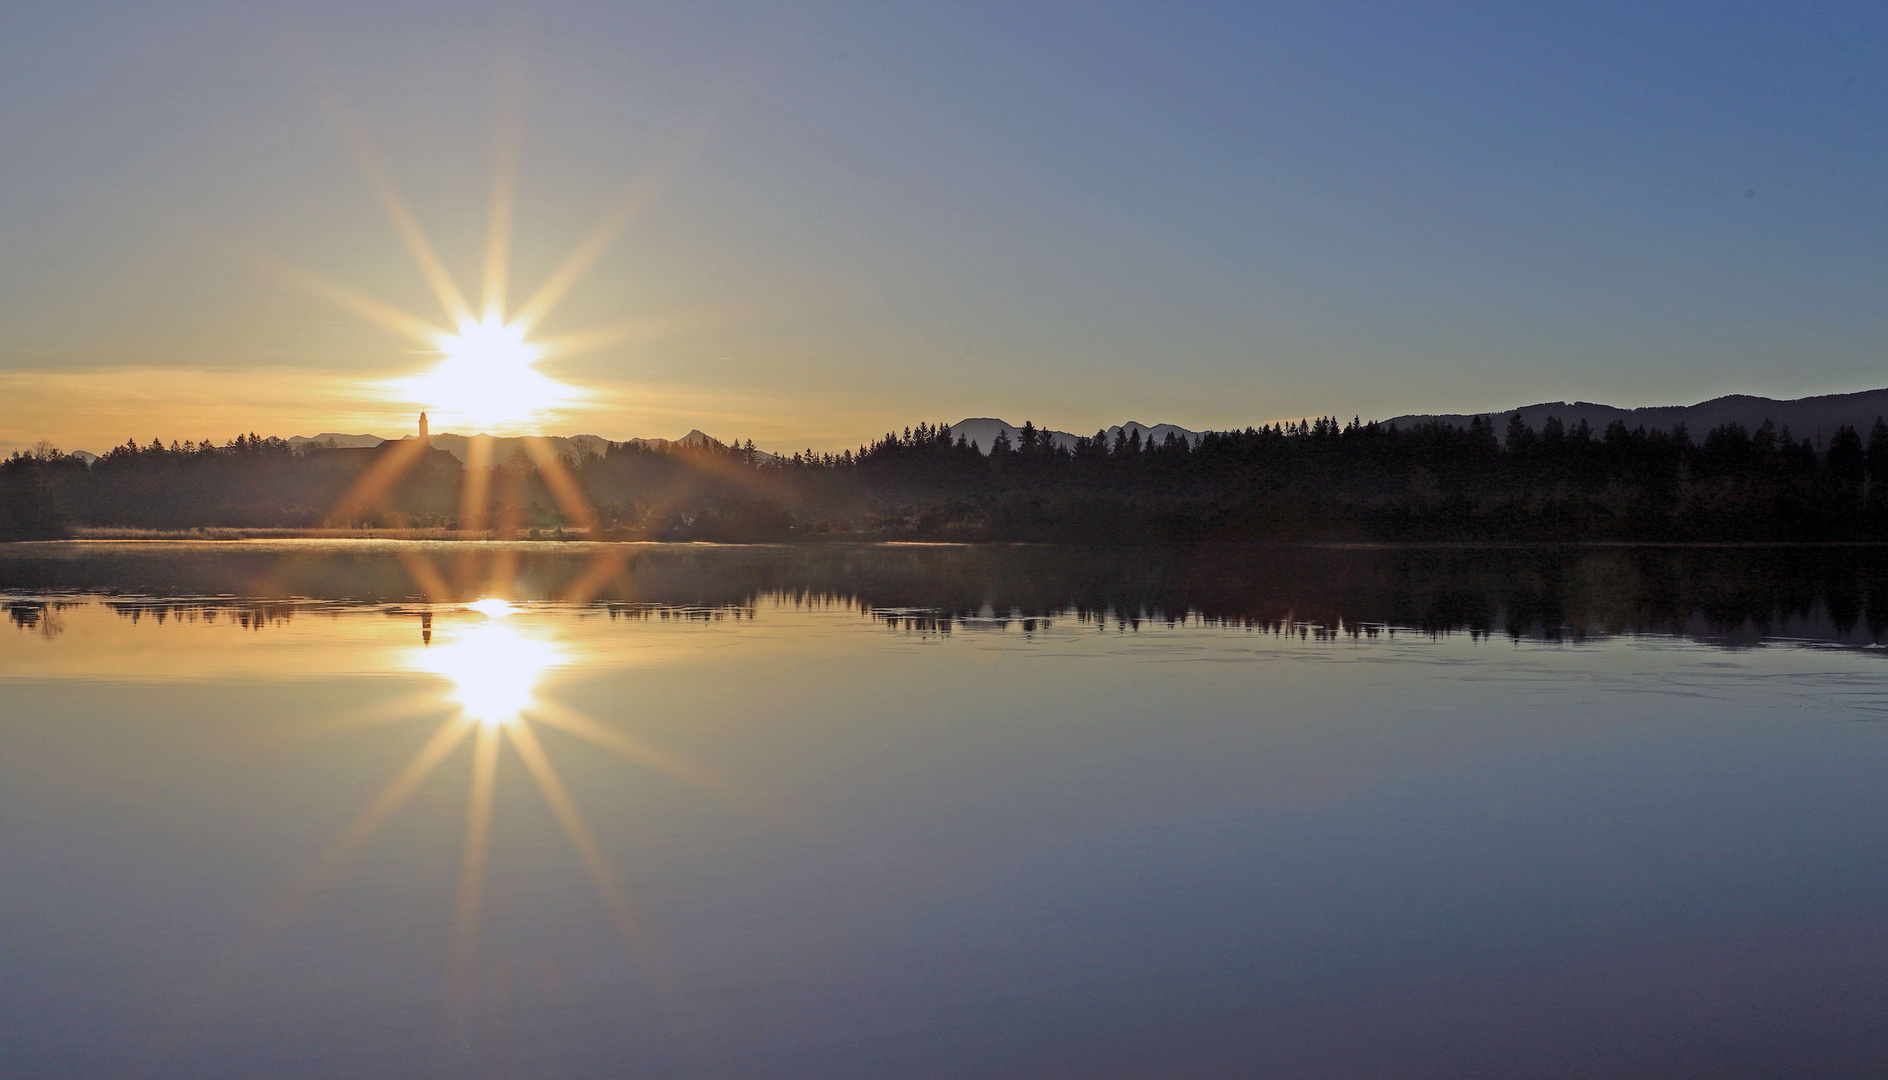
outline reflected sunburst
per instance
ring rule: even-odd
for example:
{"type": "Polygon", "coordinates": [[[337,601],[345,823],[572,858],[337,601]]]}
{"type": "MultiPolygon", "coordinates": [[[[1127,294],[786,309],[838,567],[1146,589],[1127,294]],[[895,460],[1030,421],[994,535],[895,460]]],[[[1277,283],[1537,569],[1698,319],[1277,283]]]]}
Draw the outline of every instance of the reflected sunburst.
{"type": "Polygon", "coordinates": [[[486,623],[471,627],[458,636],[422,650],[413,667],[446,678],[450,683],[452,700],[466,717],[488,724],[505,724],[519,719],[534,702],[541,681],[563,656],[553,643],[521,634],[504,617],[503,601],[485,603],[486,623]]]}
{"type": "Polygon", "coordinates": [[[317,885],[373,836],[455,752],[469,734],[474,735],[459,884],[453,906],[451,955],[447,965],[448,986],[460,995],[472,984],[479,968],[478,937],[491,845],[493,807],[500,760],[507,745],[523,766],[595,888],[601,904],[627,944],[642,952],[644,945],[630,901],[592,829],[535,731],[535,720],[543,722],[646,769],[741,802],[752,800],[717,775],[545,696],[558,671],[577,659],[539,626],[521,626],[531,610],[489,596],[469,604],[429,606],[423,619],[439,636],[407,656],[405,668],[441,680],[435,692],[410,702],[410,716],[437,714],[436,705],[445,705],[451,712],[345,831],[296,894],[305,901],[317,885]]]}

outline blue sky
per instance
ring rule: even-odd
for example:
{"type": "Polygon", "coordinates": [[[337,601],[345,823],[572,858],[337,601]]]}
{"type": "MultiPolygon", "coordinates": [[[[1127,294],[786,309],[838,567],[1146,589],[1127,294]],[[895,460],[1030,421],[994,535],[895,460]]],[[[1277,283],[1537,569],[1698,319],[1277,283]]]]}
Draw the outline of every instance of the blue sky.
{"type": "Polygon", "coordinates": [[[1567,397],[1630,405],[1687,403],[1730,391],[1790,396],[1881,387],[1888,314],[1888,18],[1873,5],[910,5],[352,4],[57,6],[17,16],[0,52],[0,394],[0,443],[50,436],[68,446],[235,431],[396,430],[411,410],[374,381],[430,363],[423,350],[257,266],[290,263],[433,319],[443,317],[340,133],[354,123],[463,287],[476,293],[493,179],[494,129],[509,107],[521,118],[511,289],[526,293],[655,169],[673,175],[545,322],[546,333],[634,322],[637,337],[545,366],[593,397],[548,426],[614,436],[675,435],[693,426],[770,445],[837,447],[919,419],[995,415],[1079,431],[1129,419],[1215,428],[1304,415],[1486,410],[1567,397]]]}

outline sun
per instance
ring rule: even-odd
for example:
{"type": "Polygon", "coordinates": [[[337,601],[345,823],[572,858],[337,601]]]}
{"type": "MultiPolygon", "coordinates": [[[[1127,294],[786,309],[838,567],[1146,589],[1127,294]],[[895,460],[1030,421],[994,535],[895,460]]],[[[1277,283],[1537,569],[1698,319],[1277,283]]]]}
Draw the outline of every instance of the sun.
{"type": "Polygon", "coordinates": [[[496,163],[481,303],[475,308],[389,178],[363,134],[354,130],[349,139],[356,162],[446,316],[443,324],[392,305],[337,280],[258,254],[256,264],[418,344],[434,360],[426,370],[377,380],[375,390],[405,411],[415,406],[445,423],[470,425],[489,434],[531,434],[594,399],[594,392],[558,380],[540,369],[541,362],[619,346],[654,332],[649,321],[580,331],[546,339],[531,337],[621,231],[651,202],[673,171],[672,164],[632,187],[622,203],[551,272],[520,305],[508,304],[515,147],[502,150],[496,163]]]}
{"type": "Polygon", "coordinates": [[[531,367],[542,357],[542,350],[526,341],[523,327],[515,324],[506,325],[495,316],[489,316],[477,323],[462,323],[458,333],[442,336],[440,344],[446,365],[456,365],[471,373],[482,373],[500,377],[531,367]]]}
{"type": "Polygon", "coordinates": [[[489,314],[480,321],[461,320],[457,332],[441,332],[435,337],[439,361],[429,370],[393,381],[405,395],[445,421],[501,430],[527,425],[557,412],[578,398],[578,390],[545,374],[537,367],[547,350],[527,340],[525,327],[489,314]]]}

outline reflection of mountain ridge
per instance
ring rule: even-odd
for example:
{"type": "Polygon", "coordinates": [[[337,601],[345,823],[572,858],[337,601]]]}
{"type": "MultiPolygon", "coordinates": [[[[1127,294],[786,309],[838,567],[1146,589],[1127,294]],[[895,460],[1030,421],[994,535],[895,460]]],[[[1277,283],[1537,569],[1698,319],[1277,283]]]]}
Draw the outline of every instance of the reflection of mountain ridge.
{"type": "Polygon", "coordinates": [[[1368,635],[1391,629],[1575,641],[1624,634],[1670,634],[1732,648],[1778,638],[1861,647],[1879,643],[1888,631],[1888,549],[1873,547],[1378,547],[1244,546],[1151,549],[900,545],[758,546],[261,542],[238,544],[44,544],[0,549],[0,591],[15,594],[6,609],[21,628],[37,625],[46,595],[101,592],[128,617],[231,617],[261,625],[322,602],[386,605],[469,601],[489,589],[494,566],[510,565],[505,593],[518,600],[568,600],[629,617],[749,617],[759,601],[856,606],[897,627],[946,632],[1047,619],[1105,620],[1123,627],[1196,621],[1320,635],[1368,635]]]}

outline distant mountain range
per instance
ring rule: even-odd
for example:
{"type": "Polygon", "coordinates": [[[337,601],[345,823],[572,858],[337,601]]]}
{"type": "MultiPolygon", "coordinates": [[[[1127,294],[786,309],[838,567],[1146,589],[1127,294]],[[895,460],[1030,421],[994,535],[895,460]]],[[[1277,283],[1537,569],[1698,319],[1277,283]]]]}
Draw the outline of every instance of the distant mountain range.
{"type": "MultiPolygon", "coordinates": [[[[1466,428],[1477,415],[1490,416],[1499,435],[1516,413],[1531,428],[1540,431],[1549,417],[1557,417],[1569,430],[1585,420],[1597,438],[1614,420],[1624,422],[1628,428],[1671,431],[1682,423],[1694,439],[1701,439],[1710,429],[1726,423],[1737,423],[1752,431],[1768,420],[1780,430],[1787,427],[1795,439],[1825,440],[1846,423],[1865,436],[1878,418],[1888,419],[1888,388],[1860,392],[1781,400],[1749,395],[1727,395],[1692,405],[1626,409],[1592,402],[1549,402],[1484,414],[1408,414],[1384,422],[1404,429],[1435,420],[1466,428]]],[[[996,418],[967,419],[949,428],[953,436],[963,435],[987,453],[999,432],[1008,434],[1012,444],[1019,439],[1020,429],[996,418]]],[[[1168,424],[1149,426],[1133,422],[1106,430],[1111,445],[1117,433],[1140,431],[1143,440],[1163,441],[1170,432],[1197,444],[1203,433],[1168,424]]],[[[1051,429],[1043,433],[1063,446],[1073,448],[1077,435],[1051,429]]]]}
{"type": "Polygon", "coordinates": [[[1526,425],[1539,431],[1549,417],[1557,417],[1569,429],[1585,419],[1597,437],[1616,419],[1631,428],[1672,431],[1682,423],[1695,440],[1717,426],[1733,422],[1753,430],[1768,420],[1780,430],[1788,426],[1794,438],[1826,439],[1845,423],[1865,436],[1877,418],[1888,418],[1888,389],[1859,392],[1782,400],[1746,395],[1728,395],[1692,405],[1625,409],[1588,402],[1549,402],[1489,414],[1443,414],[1398,416],[1387,422],[1405,428],[1435,420],[1465,428],[1476,415],[1491,416],[1498,436],[1505,428],[1511,416],[1518,414],[1526,425]]]}
{"type": "MultiPolygon", "coordinates": [[[[1571,429],[1584,419],[1597,436],[1617,419],[1631,428],[1671,431],[1682,423],[1695,439],[1723,423],[1735,422],[1753,430],[1768,420],[1779,429],[1788,427],[1793,437],[1825,440],[1846,423],[1865,435],[1877,418],[1888,418],[1888,389],[1783,400],[1747,395],[1727,395],[1692,405],[1626,409],[1590,402],[1549,402],[1484,414],[1406,414],[1384,422],[1405,428],[1436,420],[1465,428],[1478,415],[1490,416],[1499,434],[1515,414],[1537,431],[1553,416],[1571,429]]],[[[488,443],[490,462],[504,463],[524,453],[523,438],[437,433],[431,442],[463,462],[470,460],[474,441],[488,443]]],[[[987,454],[999,434],[1007,434],[1012,444],[1019,443],[1022,429],[1003,420],[985,417],[964,419],[948,428],[953,439],[961,436],[987,454]]],[[[1196,444],[1205,433],[1169,424],[1148,425],[1130,422],[1105,429],[1110,444],[1122,433],[1139,433],[1143,441],[1163,442],[1170,433],[1196,444]]],[[[330,440],[336,447],[372,447],[388,440],[376,435],[325,432],[314,436],[294,436],[287,440],[294,447],[330,440]]],[[[554,453],[604,453],[610,441],[595,435],[546,437],[554,453]]],[[[631,439],[626,442],[659,450],[677,446],[699,446],[717,441],[698,429],[678,439],[631,439]]],[[[1073,449],[1077,434],[1046,428],[1040,433],[1060,446],[1073,449]]]]}

